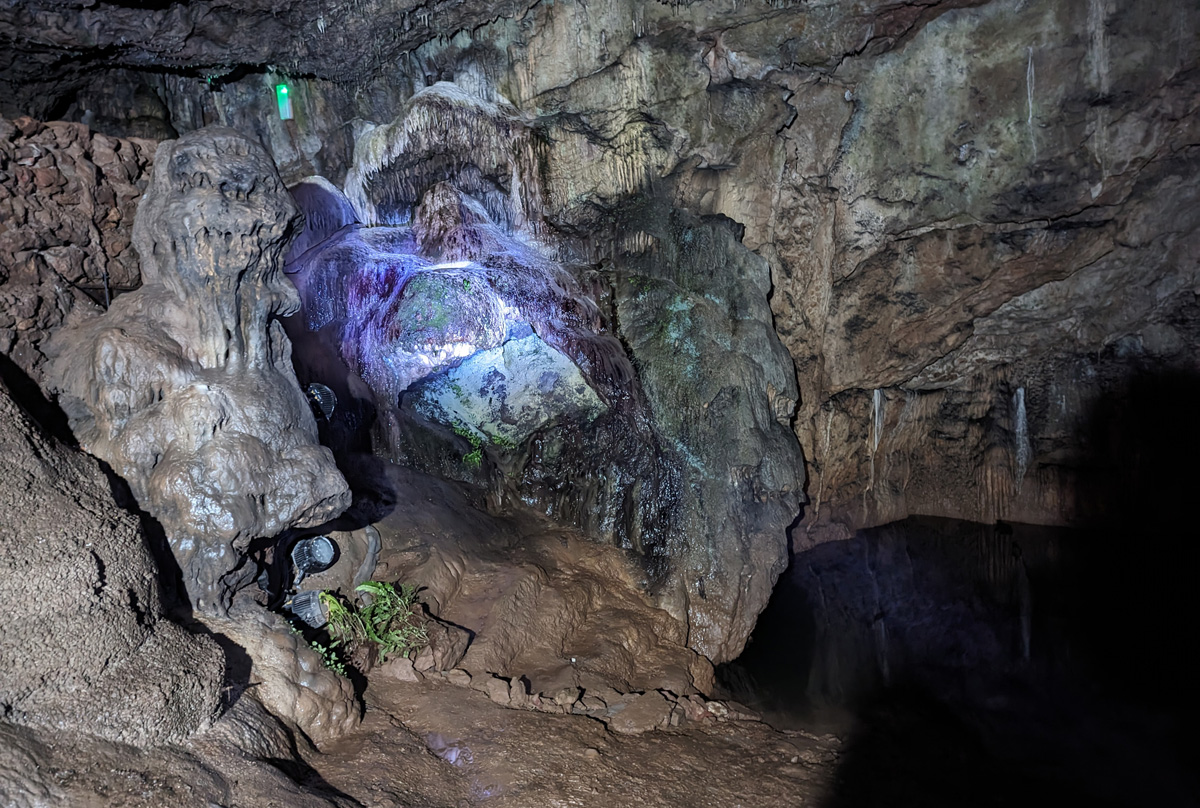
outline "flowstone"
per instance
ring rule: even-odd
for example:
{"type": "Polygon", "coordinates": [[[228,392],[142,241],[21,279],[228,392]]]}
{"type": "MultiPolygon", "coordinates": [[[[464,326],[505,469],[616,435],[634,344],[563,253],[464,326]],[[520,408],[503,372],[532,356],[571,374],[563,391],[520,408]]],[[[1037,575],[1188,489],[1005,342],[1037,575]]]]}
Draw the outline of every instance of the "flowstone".
{"type": "Polygon", "coordinates": [[[152,182],[138,209],[133,240],[142,258],[143,288],[118,298],[104,315],[75,323],[56,335],[48,349],[54,360],[48,374],[81,444],[128,481],[139,504],[162,523],[194,606],[203,613],[220,614],[227,609],[234,592],[252,580],[256,571],[244,561],[251,540],[326,522],[349,506],[350,493],[328,450],[318,445],[316,424],[291,367],[291,346],[278,319],[299,309],[298,295],[282,274],[283,253],[295,231],[299,214],[263,148],[230,129],[207,128],[159,146],[152,182]]]}
{"type": "Polygon", "coordinates": [[[787,529],[799,514],[805,479],[803,456],[790,426],[798,398],[794,364],[772,328],[770,264],[742,245],[732,222],[700,219],[653,195],[619,203],[608,215],[562,227],[575,214],[561,189],[545,188],[538,157],[556,146],[545,122],[522,117],[501,102],[442,81],[415,94],[391,124],[362,131],[342,197],[316,181],[301,188],[298,199],[328,237],[288,266],[304,298],[307,328],[339,346],[342,358],[374,390],[389,459],[429,472],[486,487],[494,511],[519,502],[594,538],[633,552],[647,594],[685,628],[687,646],[718,662],[737,657],[787,560],[787,529]],[[466,438],[457,458],[416,431],[424,421],[466,438]],[[574,261],[590,252],[578,235],[621,239],[620,245],[586,267],[574,261]],[[348,206],[362,225],[348,229],[348,206]]]}

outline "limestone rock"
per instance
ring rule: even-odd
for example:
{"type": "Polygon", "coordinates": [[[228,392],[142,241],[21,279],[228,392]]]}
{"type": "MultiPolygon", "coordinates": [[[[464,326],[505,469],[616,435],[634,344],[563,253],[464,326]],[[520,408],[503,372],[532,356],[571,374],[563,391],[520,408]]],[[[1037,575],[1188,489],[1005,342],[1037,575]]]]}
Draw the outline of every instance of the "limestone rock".
{"type": "Polygon", "coordinates": [[[569,709],[581,697],[581,689],[577,687],[568,687],[560,690],[553,694],[552,699],[554,703],[561,707],[569,709]]]}
{"type": "MultiPolygon", "coordinates": [[[[543,692],[559,681],[553,693],[570,682],[575,688],[581,676],[586,687],[611,682],[624,689],[667,686],[675,688],[708,690],[712,683],[712,668],[704,659],[683,646],[678,624],[661,610],[654,608],[629,587],[617,558],[582,558],[574,569],[545,570],[510,564],[473,564],[464,570],[454,597],[442,597],[444,616],[476,632],[462,663],[468,670],[488,670],[515,677],[537,670],[542,674],[532,681],[543,692]],[[570,648],[574,661],[562,658],[562,648],[570,648]],[[477,611],[485,603],[486,613],[477,611]]],[[[417,580],[425,580],[420,569],[405,576],[417,580]]]]}
{"type": "Polygon", "coordinates": [[[0,724],[0,803],[9,808],[41,808],[46,805],[97,806],[118,804],[144,806],[175,805],[188,808],[209,808],[215,805],[287,805],[296,808],[333,808],[344,803],[301,785],[279,769],[280,762],[295,755],[295,741],[277,722],[254,705],[254,699],[245,693],[213,729],[191,739],[185,744],[142,749],[77,733],[56,732],[0,724]]]}
{"type": "Polygon", "coordinates": [[[672,704],[660,693],[652,691],[642,694],[632,694],[626,697],[625,703],[610,706],[610,716],[607,721],[607,725],[612,731],[622,734],[639,734],[665,726],[669,720],[672,710],[672,704]]]}
{"type": "Polygon", "coordinates": [[[709,710],[705,701],[702,697],[693,694],[678,701],[678,705],[682,712],[685,719],[691,722],[698,722],[707,719],[711,719],[715,717],[713,712],[709,710]]]}
{"type": "Polygon", "coordinates": [[[424,625],[428,638],[428,644],[415,656],[414,663],[418,671],[448,671],[456,667],[463,658],[470,643],[471,635],[467,630],[440,620],[427,613],[424,625]]]}
{"type": "Polygon", "coordinates": [[[797,398],[792,362],[775,333],[768,304],[770,273],[767,262],[745,249],[726,228],[698,222],[677,211],[658,218],[648,210],[640,221],[656,247],[630,259],[619,285],[617,310],[623,334],[641,374],[651,410],[666,444],[685,458],[678,525],[663,552],[673,559],[673,572],[663,606],[689,626],[689,645],[717,662],[738,655],[787,560],[786,530],[798,514],[805,478],[802,452],[789,426],[797,398]]]}
{"type": "Polygon", "coordinates": [[[372,0],[359,6],[327,7],[316,17],[312,8],[282,8],[262,1],[240,7],[234,19],[220,3],[204,2],[173,10],[139,6],[120,7],[117,13],[96,13],[95,8],[64,16],[61,6],[47,1],[5,10],[0,17],[0,38],[32,56],[29,60],[6,61],[6,69],[0,77],[5,115],[14,107],[34,115],[52,110],[60,47],[84,60],[114,51],[127,53],[129,66],[168,62],[175,72],[201,71],[210,79],[222,77],[229,65],[245,62],[263,65],[286,62],[280,44],[293,41],[298,30],[312,31],[312,35],[288,46],[294,75],[314,73],[343,81],[367,76],[386,65],[394,65],[421,43],[448,31],[471,30],[501,14],[527,9],[530,0],[506,0],[500,4],[475,0],[425,10],[406,2],[399,5],[372,0]],[[40,47],[25,48],[25,43],[44,42],[40,47]]]}
{"type": "Polygon", "coordinates": [[[493,702],[503,705],[508,705],[510,702],[510,685],[507,680],[494,676],[484,681],[483,691],[493,702]]]}
{"type": "MultiPolygon", "coordinates": [[[[659,409],[636,430],[619,417],[600,416],[585,436],[564,427],[534,444],[515,484],[491,492],[497,507],[523,496],[552,517],[640,555],[651,590],[714,659],[734,655],[776,572],[803,483],[811,501],[791,538],[798,549],[917,513],[975,520],[1074,524],[1105,519],[1106,475],[1084,438],[1096,408],[1125,401],[1130,374],[1194,372],[1200,320],[1197,302],[1196,99],[1200,9],[1187,0],[1071,3],[1062,0],[859,4],[565,2],[489,7],[486,26],[474,1],[407,18],[395,42],[337,15],[376,48],[322,50],[307,38],[221,39],[201,24],[184,45],[165,46],[163,10],[91,8],[64,23],[43,1],[0,14],[0,33],[17,55],[0,73],[18,103],[35,104],[45,85],[81,110],[116,96],[91,85],[155,85],[174,122],[186,128],[220,116],[260,135],[293,179],[320,165],[332,181],[348,175],[366,222],[396,222],[448,263],[495,239],[466,239],[475,203],[505,235],[534,232],[558,262],[577,265],[599,317],[647,363],[619,386],[659,409]],[[754,379],[713,377],[678,435],[653,424],[672,404],[673,366],[657,367],[678,334],[655,330],[652,314],[680,289],[695,311],[661,309],[662,323],[687,336],[682,320],[734,299],[667,271],[681,253],[678,236],[699,219],[767,262],[769,285],[739,279],[768,297],[773,328],[789,353],[796,390],[777,384],[775,349],[749,350],[754,379]],[[796,463],[794,447],[771,454],[764,466],[691,450],[690,422],[716,392],[759,415],[763,389],[768,408],[804,447],[808,471],[785,491],[772,470],[796,463]],[[261,115],[268,76],[230,77],[219,94],[178,73],[207,57],[210,64],[299,63],[312,77],[296,81],[305,131],[261,115]],[[602,445],[613,476],[564,474],[602,445]],[[84,79],[62,54],[85,52],[109,69],[84,79]],[[412,65],[365,77],[397,48],[412,49],[412,65]],[[469,23],[455,37],[428,37],[437,20],[469,23]],[[652,517],[638,523],[623,514],[625,503],[652,517]],[[386,154],[397,169],[390,181],[377,159],[386,154]],[[121,69],[132,53],[140,62],[137,77],[121,69]],[[730,477],[719,492],[714,469],[730,477]]],[[[245,12],[274,30],[300,30],[289,13],[270,18],[256,3],[245,12]]],[[[193,4],[182,14],[196,24],[208,6],[193,4]]],[[[580,351],[562,350],[594,382],[580,351]]],[[[364,15],[401,13],[368,2],[364,15]]],[[[779,446],[759,435],[740,448],[779,446]]],[[[510,471],[524,458],[494,457],[510,471]]]]}
{"type": "Polygon", "coordinates": [[[208,617],[205,622],[214,633],[220,634],[241,648],[250,659],[255,698],[274,715],[302,731],[309,739],[318,744],[341,737],[358,726],[361,716],[352,683],[327,669],[318,654],[279,616],[263,610],[253,603],[239,602],[229,618],[208,617]]]}
{"type": "Polygon", "coordinates": [[[1169,111],[1196,94],[1194,41],[1165,52],[1149,20],[1169,13],[1178,25],[1196,25],[1196,9],[1185,3],[1115,9],[1098,4],[1049,3],[1026,15],[1018,2],[991,2],[937,16],[896,50],[845,63],[843,98],[806,91],[789,103],[821,112],[812,121],[797,118],[795,149],[786,159],[783,217],[798,224],[794,232],[780,234],[775,309],[781,334],[797,361],[803,403],[796,427],[815,467],[814,502],[800,546],[919,513],[974,520],[1069,524],[1098,518],[1088,512],[1090,459],[1079,438],[1100,401],[1124,398],[1122,378],[1192,364],[1181,348],[1195,339],[1200,318],[1190,291],[1200,280],[1193,259],[1200,231],[1192,184],[1173,179],[1196,176],[1195,145],[1196,123],[1169,111]],[[1049,40],[1034,42],[1037,32],[1056,32],[1049,40]]]}
{"type": "Polygon", "coordinates": [[[117,295],[140,285],[138,254],[130,247],[136,204],[148,182],[155,144],[145,140],[112,138],[89,131],[85,125],[60,122],[42,124],[23,117],[14,121],[0,119],[0,248],[0,353],[5,353],[36,382],[42,382],[42,343],[74,310],[95,311],[117,295]]]}
{"type": "MultiPolygon", "coordinates": [[[[415,95],[393,122],[360,135],[347,185],[347,197],[365,222],[413,219],[412,236],[392,259],[337,268],[310,247],[311,265],[292,274],[314,309],[346,310],[340,337],[343,357],[370,382],[385,413],[400,394],[402,414],[412,413],[471,434],[475,467],[485,449],[504,470],[495,499],[521,500],[600,539],[637,552],[659,605],[687,627],[690,646],[717,662],[737,655],[785,562],[787,526],[796,518],[804,482],[802,455],[789,427],[797,396],[791,360],[771,329],[769,266],[740,245],[727,228],[704,224],[666,205],[647,203],[628,215],[641,228],[616,261],[609,327],[605,328],[596,300],[533,243],[548,232],[531,212],[562,201],[541,196],[541,180],[524,151],[543,149],[542,136],[503,104],[444,81],[415,95]],[[345,305],[323,303],[325,290],[345,292],[345,305]],[[455,154],[453,171],[436,169],[448,149],[455,154]]],[[[447,474],[444,457],[422,458],[423,445],[402,436],[386,447],[390,457],[436,473],[447,474]]],[[[362,231],[348,230],[334,240],[362,239],[362,231]]],[[[346,244],[329,255],[357,254],[346,244]]]]}
{"type": "Polygon", "coordinates": [[[251,692],[241,692],[233,704],[211,728],[195,739],[200,742],[211,743],[215,741],[232,746],[248,757],[259,760],[285,760],[292,756],[296,742],[286,725],[266,710],[258,699],[251,692]]]}
{"type": "Polygon", "coordinates": [[[414,390],[414,408],[444,423],[462,423],[486,440],[512,446],[523,444],[531,435],[561,419],[591,421],[607,408],[571,361],[534,334],[522,338],[509,340],[500,347],[476,352],[457,367],[436,376],[414,390]]]}
{"type": "Polygon", "coordinates": [[[602,698],[588,694],[581,697],[579,704],[582,711],[586,714],[596,716],[607,710],[607,704],[602,698]]]}
{"type": "Polygon", "coordinates": [[[421,671],[415,667],[414,661],[406,657],[396,657],[390,659],[379,668],[378,673],[395,679],[399,681],[414,683],[425,679],[421,671]]]}
{"type": "Polygon", "coordinates": [[[455,668],[445,672],[444,676],[447,681],[455,686],[464,687],[470,686],[472,681],[472,677],[467,671],[455,668]]]}
{"type": "Polygon", "coordinates": [[[157,570],[138,520],[115,504],[107,480],[95,460],[56,442],[13,400],[4,381],[0,381],[0,450],[7,465],[6,485],[0,487],[0,507],[6,516],[0,526],[0,588],[6,599],[5,629],[0,636],[0,700],[6,720],[20,724],[78,731],[138,746],[179,742],[211,724],[220,708],[225,661],[220,649],[209,639],[188,633],[165,618],[161,606],[157,570]]]}
{"type": "Polygon", "coordinates": [[[328,451],[317,444],[316,425],[290,364],[290,346],[276,317],[292,313],[299,306],[295,291],[281,275],[281,259],[297,213],[268,157],[255,144],[229,130],[209,129],[160,146],[153,181],[139,208],[133,239],[143,259],[143,288],[118,298],[105,315],[80,322],[58,333],[50,350],[57,357],[50,372],[79,441],[128,481],[139,504],[162,522],[193,602],[200,611],[216,614],[227,608],[233,593],[255,575],[243,561],[250,540],[326,521],[349,505],[349,492],[328,451]]]}

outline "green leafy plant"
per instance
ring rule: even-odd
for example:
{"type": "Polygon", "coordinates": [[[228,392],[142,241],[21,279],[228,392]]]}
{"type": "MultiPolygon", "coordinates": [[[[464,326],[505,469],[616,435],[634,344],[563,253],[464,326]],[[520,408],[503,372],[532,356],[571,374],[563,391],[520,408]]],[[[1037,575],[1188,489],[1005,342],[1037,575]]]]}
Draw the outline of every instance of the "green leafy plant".
{"type": "Polygon", "coordinates": [[[367,596],[365,605],[359,606],[346,602],[331,592],[322,592],[320,598],[328,613],[328,630],[333,641],[331,647],[343,647],[352,652],[363,645],[375,645],[381,662],[395,655],[408,657],[428,643],[428,638],[425,628],[417,622],[416,587],[368,580],[355,590],[367,596]]]}
{"type": "Polygon", "coordinates": [[[341,676],[348,676],[348,671],[344,660],[334,645],[325,645],[314,640],[307,640],[298,628],[291,626],[291,633],[300,636],[312,650],[318,654],[327,669],[341,676]]]}
{"type": "Polygon", "coordinates": [[[482,451],[483,441],[478,435],[463,424],[458,423],[453,425],[453,429],[456,434],[464,438],[470,443],[472,450],[463,457],[464,465],[472,469],[478,469],[482,462],[482,451]]]}
{"type": "Polygon", "coordinates": [[[331,646],[327,646],[315,641],[308,641],[309,647],[320,656],[325,667],[331,671],[339,675],[344,677],[348,675],[348,671],[345,663],[336,649],[331,646]]]}
{"type": "Polygon", "coordinates": [[[516,449],[516,443],[509,439],[503,436],[497,435],[492,438],[492,445],[498,449],[506,451],[510,451],[516,449]]]}
{"type": "Polygon", "coordinates": [[[370,602],[359,611],[369,638],[378,646],[381,660],[390,655],[410,656],[429,642],[425,627],[414,621],[417,611],[416,597],[417,587],[410,585],[396,585],[369,580],[356,589],[370,597],[370,602]]]}
{"type": "Polygon", "coordinates": [[[464,455],[463,459],[464,465],[471,469],[478,469],[482,463],[482,446],[476,446],[472,451],[464,455]]]}

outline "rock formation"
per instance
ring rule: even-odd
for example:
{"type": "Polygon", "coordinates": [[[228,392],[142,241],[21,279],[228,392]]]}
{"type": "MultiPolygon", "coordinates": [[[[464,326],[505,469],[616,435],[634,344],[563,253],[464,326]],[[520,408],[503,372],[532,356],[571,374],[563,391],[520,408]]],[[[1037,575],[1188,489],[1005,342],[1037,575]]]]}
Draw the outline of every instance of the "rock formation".
{"type": "MultiPolygon", "coordinates": [[[[976,700],[965,713],[918,709],[914,727],[887,702],[846,746],[827,794],[767,752],[716,754],[716,734],[654,733],[658,751],[697,744],[761,805],[800,799],[849,804],[890,791],[889,770],[929,791],[948,781],[942,761],[962,753],[972,795],[983,771],[1014,805],[1086,792],[1081,802],[1183,804],[1195,796],[1194,777],[1168,772],[1189,717],[1135,739],[1090,710],[1093,689],[1150,701],[1177,717],[1192,675],[1171,636],[1188,637],[1191,459],[1198,450],[1186,421],[1200,392],[1200,115],[1200,7],[1190,0],[929,0],[922,2],[528,0],[119,3],[31,0],[0,7],[0,115],[68,118],[77,125],[0,124],[0,346],[38,381],[44,338],[110,271],[137,283],[130,251],[115,255],[147,154],[132,139],[226,126],[264,144],[284,180],[295,187],[309,227],[287,263],[305,304],[291,323],[299,378],[335,388],[340,409],[320,430],[357,485],[378,481],[343,527],[381,524],[380,568],[423,585],[432,611],[476,634],[445,678],[429,672],[431,657],[380,677],[361,740],[330,752],[349,764],[321,775],[365,802],[467,803],[502,780],[551,804],[628,784],[650,803],[705,802],[707,785],[682,753],[670,764],[595,724],[583,755],[566,752],[547,715],[479,713],[478,703],[603,715],[612,729],[652,729],[718,704],[657,691],[709,687],[707,661],[737,656],[789,553],[793,620],[756,650],[788,664],[782,684],[814,699],[849,700],[898,682],[976,700]],[[424,732],[433,755],[410,755],[392,716],[424,732]],[[363,769],[397,762],[426,779],[362,780],[363,769]],[[537,764],[523,780],[508,756],[515,739],[537,764]],[[482,534],[525,517],[559,526],[482,534]],[[393,462],[388,478],[357,453],[373,448],[393,462]],[[645,694],[609,699],[604,680],[645,694]],[[85,202],[69,212],[75,170],[85,202]],[[547,759],[573,777],[547,780],[547,759]]],[[[247,192],[264,229],[214,223],[206,257],[226,269],[220,240],[241,256],[221,297],[188,272],[168,278],[170,240],[143,254],[150,291],[116,296],[112,312],[63,336],[54,375],[86,446],[111,461],[173,535],[192,597],[215,612],[252,575],[247,542],[336,512],[345,499],[289,373],[284,344],[269,316],[296,308],[276,269],[292,213],[258,156],[234,155],[254,186],[188,168],[192,146],[174,146],[155,163],[168,176],[175,159],[215,223],[222,181],[232,203],[247,192]],[[274,302],[227,287],[248,266],[274,302]],[[262,390],[232,378],[288,381],[262,390]]],[[[230,631],[280,677],[261,680],[272,709],[331,738],[354,725],[351,694],[296,641],[235,613],[230,631]]],[[[37,728],[0,726],[0,776],[41,802],[68,801],[84,787],[51,779],[74,746],[39,743],[37,728]]],[[[296,754],[255,721],[247,698],[238,717],[189,747],[240,735],[260,762],[296,754]]],[[[195,788],[197,803],[251,802],[232,783],[268,783],[257,768],[195,788]]],[[[82,744],[80,783],[106,782],[110,749],[82,744]]],[[[152,187],[146,210],[170,208],[152,187]]]]}
{"type": "Polygon", "coordinates": [[[290,346],[278,319],[299,307],[295,291],[282,275],[282,257],[297,214],[266,153],[238,133],[213,128],[162,145],[157,153],[153,181],[139,207],[133,240],[142,258],[143,288],[118,298],[104,315],[78,322],[55,336],[51,374],[79,441],[129,482],[139,504],[163,523],[194,606],[216,614],[227,607],[234,591],[257,575],[245,554],[252,539],[273,537],[288,528],[318,525],[343,511],[350,495],[327,450],[317,444],[316,425],[290,364],[290,346]]]}
{"type": "Polygon", "coordinates": [[[6,600],[5,626],[0,638],[0,708],[6,721],[29,726],[71,730],[139,746],[177,743],[212,724],[220,707],[225,670],[224,653],[207,637],[190,634],[164,617],[158,582],[158,571],[137,518],[118,506],[98,462],[54,439],[10,396],[6,374],[0,382],[0,448],[6,461],[6,481],[0,489],[0,588],[6,600]]]}
{"type": "Polygon", "coordinates": [[[781,197],[791,236],[772,236],[780,251],[775,308],[781,335],[796,359],[804,405],[796,427],[815,467],[806,542],[847,535],[856,528],[922,513],[990,522],[998,518],[1045,524],[1080,524],[1094,520],[1094,455],[1086,435],[1097,408],[1124,396],[1125,378],[1195,365],[1197,261],[1200,238],[1192,180],[1197,171],[1196,91],[1196,8],[1139,4],[1118,11],[1101,2],[1038,5],[995,2],[943,14],[914,29],[886,54],[848,62],[837,90],[805,90],[815,115],[795,120],[781,197]]]}
{"type": "MultiPolygon", "coordinates": [[[[636,310],[635,268],[675,241],[670,222],[718,223],[767,263],[773,326],[791,357],[798,396],[774,385],[771,402],[798,401],[791,427],[805,451],[809,505],[793,539],[801,548],[918,513],[989,522],[1000,517],[1047,524],[1079,524],[1105,518],[1096,492],[1106,489],[1087,435],[1094,413],[1119,404],[1130,375],[1194,371],[1200,319],[1197,302],[1196,114],[1199,11],[1190,3],[1025,2],[814,4],[780,2],[590,3],[571,1],[496,6],[363,3],[361,12],[281,13],[265,1],[245,5],[237,35],[217,36],[223,16],[203,1],[176,10],[93,7],[64,22],[46,2],[0,12],[0,36],[14,48],[0,75],[12,88],[6,114],[57,106],[129,133],[144,130],[142,107],[129,100],[154,95],[164,124],[183,131],[218,121],[261,136],[290,182],[316,172],[367,192],[372,182],[353,166],[356,135],[381,138],[399,111],[440,82],[454,82],[464,103],[441,108],[449,118],[485,106],[501,112],[509,135],[531,130],[536,149],[474,164],[475,194],[513,193],[500,168],[536,164],[537,222],[561,260],[583,266],[602,313],[636,310]],[[297,115],[281,122],[270,91],[289,81],[297,115]],[[90,70],[45,68],[69,52],[90,70]],[[258,26],[279,36],[248,38],[240,31],[258,26]],[[167,37],[174,18],[190,34],[167,37]]],[[[437,138],[407,138],[405,148],[437,146],[437,138]]],[[[478,145],[490,144],[501,128],[480,128],[478,145]]],[[[553,488],[553,474],[523,484],[553,488]]]]}
{"type": "MultiPolygon", "coordinates": [[[[328,239],[289,259],[289,273],[302,291],[307,328],[328,333],[344,359],[374,390],[382,419],[426,418],[471,440],[466,465],[478,467],[485,449],[500,473],[484,482],[495,490],[493,502],[520,501],[636,554],[658,602],[687,627],[690,646],[719,661],[737,655],[786,560],[786,527],[797,517],[803,482],[802,457],[789,427],[797,396],[789,358],[771,329],[768,265],[738,244],[727,228],[647,203],[628,218],[638,224],[624,235],[645,245],[610,268],[619,289],[612,310],[604,313],[569,265],[549,259],[554,252],[569,255],[579,246],[546,226],[543,215],[560,213],[543,196],[537,163],[547,144],[502,100],[487,100],[443,81],[415,94],[394,121],[361,134],[347,181],[346,202],[311,180],[298,186],[298,195],[328,239]],[[412,222],[411,227],[347,225],[347,201],[364,223],[412,222]]],[[[426,459],[392,426],[381,452],[429,470],[447,473],[445,461],[426,459]]]]}
{"type": "Polygon", "coordinates": [[[60,122],[44,124],[25,118],[14,121],[0,120],[0,350],[40,384],[45,360],[40,343],[76,309],[95,311],[119,294],[140,285],[139,261],[131,245],[135,205],[147,185],[155,144],[144,140],[113,138],[89,131],[85,125],[60,122]]]}
{"type": "Polygon", "coordinates": [[[300,730],[308,740],[318,744],[341,737],[358,726],[362,715],[351,682],[327,669],[321,658],[282,617],[268,612],[250,601],[237,603],[228,618],[207,618],[206,625],[233,643],[249,657],[251,667],[246,673],[253,684],[244,698],[253,698],[288,727],[300,730]]]}

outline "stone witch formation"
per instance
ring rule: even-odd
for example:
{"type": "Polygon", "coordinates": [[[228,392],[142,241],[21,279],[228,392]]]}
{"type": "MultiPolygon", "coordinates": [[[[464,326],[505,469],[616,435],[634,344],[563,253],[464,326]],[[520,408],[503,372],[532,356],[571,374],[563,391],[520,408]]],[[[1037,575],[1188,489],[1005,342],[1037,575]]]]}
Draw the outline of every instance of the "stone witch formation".
{"type": "Polygon", "coordinates": [[[329,450],[318,443],[316,422],[291,366],[291,347],[278,318],[299,310],[298,294],[283,274],[283,255],[301,220],[272,162],[260,146],[231,130],[207,129],[161,145],[156,154],[152,179],[137,213],[133,240],[142,258],[143,287],[117,298],[104,314],[77,321],[58,333],[47,350],[52,359],[48,374],[81,444],[128,481],[140,506],[162,523],[193,606],[204,612],[222,613],[238,589],[253,581],[258,571],[245,560],[251,540],[325,522],[347,508],[351,496],[329,450]]]}

